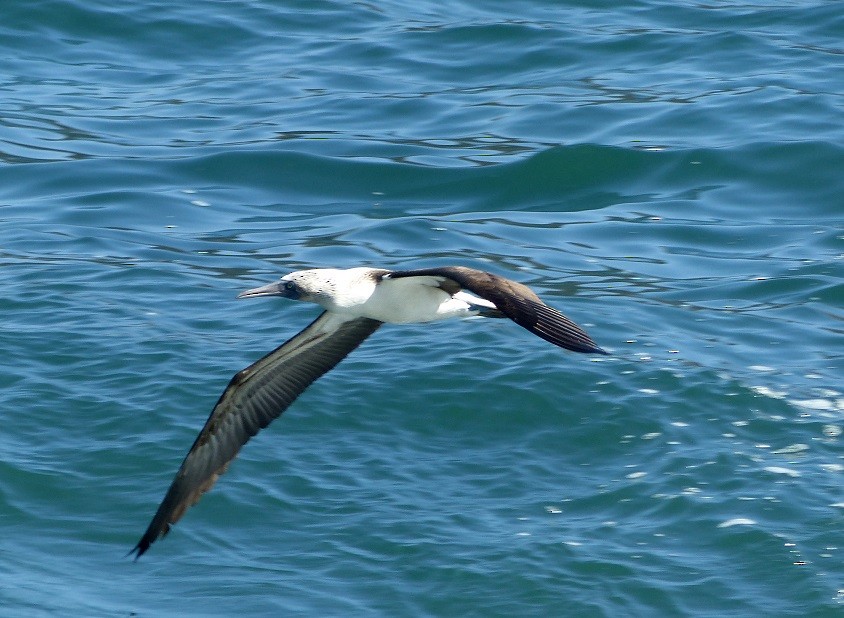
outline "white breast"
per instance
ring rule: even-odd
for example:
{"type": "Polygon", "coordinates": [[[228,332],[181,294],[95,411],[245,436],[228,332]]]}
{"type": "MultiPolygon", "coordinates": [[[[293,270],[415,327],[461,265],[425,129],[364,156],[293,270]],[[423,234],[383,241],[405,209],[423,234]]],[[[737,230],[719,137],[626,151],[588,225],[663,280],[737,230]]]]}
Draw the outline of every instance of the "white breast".
{"type": "Polygon", "coordinates": [[[372,295],[360,309],[362,315],[388,323],[409,323],[426,322],[454,317],[462,317],[475,314],[466,301],[454,298],[437,286],[437,280],[432,277],[410,277],[398,279],[383,279],[376,287],[372,295]]]}

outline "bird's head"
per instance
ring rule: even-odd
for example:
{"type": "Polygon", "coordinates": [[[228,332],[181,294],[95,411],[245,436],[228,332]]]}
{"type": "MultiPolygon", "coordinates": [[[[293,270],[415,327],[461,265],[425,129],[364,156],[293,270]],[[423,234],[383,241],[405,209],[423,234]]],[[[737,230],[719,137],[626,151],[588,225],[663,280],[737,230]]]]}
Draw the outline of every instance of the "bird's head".
{"type": "Polygon", "coordinates": [[[275,282],[259,287],[247,290],[239,294],[237,298],[250,298],[268,296],[279,296],[290,299],[314,302],[320,304],[322,299],[330,290],[330,282],[320,275],[321,270],[305,270],[290,273],[275,282]]]}

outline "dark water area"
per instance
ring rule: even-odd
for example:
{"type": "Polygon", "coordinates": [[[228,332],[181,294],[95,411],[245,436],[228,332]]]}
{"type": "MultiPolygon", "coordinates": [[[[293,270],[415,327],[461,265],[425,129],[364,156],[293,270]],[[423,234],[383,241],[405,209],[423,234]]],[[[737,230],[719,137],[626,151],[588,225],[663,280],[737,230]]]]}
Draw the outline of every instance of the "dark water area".
{"type": "Polygon", "coordinates": [[[0,614],[12,616],[305,615],[358,616],[838,616],[844,605],[844,397],[842,347],[844,292],[844,72],[844,12],[838,2],[747,3],[579,2],[368,3],[302,2],[112,3],[56,1],[4,3],[0,27],[0,359],[0,549],[0,614]],[[147,525],[180,462],[231,375],[309,324],[318,308],[271,299],[236,301],[237,293],[300,268],[370,266],[401,268],[454,264],[483,268],[522,282],[580,324],[611,354],[600,358],[564,353],[502,319],[385,326],[249,444],[211,492],[137,563],[125,557],[147,525]]]}

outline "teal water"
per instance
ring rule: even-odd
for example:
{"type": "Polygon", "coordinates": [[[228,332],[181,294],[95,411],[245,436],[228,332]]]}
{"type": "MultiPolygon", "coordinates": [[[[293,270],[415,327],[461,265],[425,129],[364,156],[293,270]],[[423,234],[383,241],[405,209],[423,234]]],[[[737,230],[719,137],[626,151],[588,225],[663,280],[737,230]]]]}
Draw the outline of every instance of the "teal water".
{"type": "Polygon", "coordinates": [[[844,397],[842,346],[844,307],[844,9],[839,2],[416,2],[138,2],[10,1],[0,8],[0,387],[0,615],[16,616],[682,616],[840,616],[844,610],[844,397]],[[588,330],[613,355],[599,358],[564,353],[507,322],[483,320],[385,327],[250,443],[215,488],[137,563],[125,557],[147,525],[182,458],[231,375],[308,324],[317,308],[271,300],[235,301],[236,293],[301,267],[460,265],[484,268],[526,283],[588,330]]]}

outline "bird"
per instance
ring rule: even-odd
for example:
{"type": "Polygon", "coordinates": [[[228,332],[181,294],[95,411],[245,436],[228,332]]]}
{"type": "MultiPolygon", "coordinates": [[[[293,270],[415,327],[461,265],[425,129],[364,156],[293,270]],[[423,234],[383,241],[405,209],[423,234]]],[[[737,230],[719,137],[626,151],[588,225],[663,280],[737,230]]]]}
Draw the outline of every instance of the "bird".
{"type": "Polygon", "coordinates": [[[303,330],[260,359],[234,375],[223,392],[187,454],[143,536],[129,553],[137,560],[213,486],[248,440],[278,417],[317,379],[329,371],[385,323],[423,323],[452,318],[477,316],[495,318],[507,318],[550,343],[575,352],[606,354],[581,327],[542,300],[526,285],[489,272],[461,266],[445,266],[407,270],[359,267],[345,269],[323,268],[291,272],[273,283],[241,292],[237,298],[278,297],[315,303],[323,308],[323,312],[303,330]]]}

